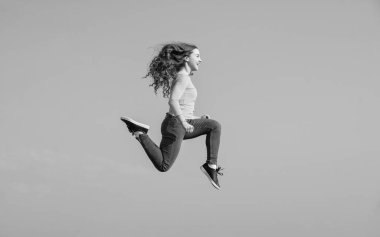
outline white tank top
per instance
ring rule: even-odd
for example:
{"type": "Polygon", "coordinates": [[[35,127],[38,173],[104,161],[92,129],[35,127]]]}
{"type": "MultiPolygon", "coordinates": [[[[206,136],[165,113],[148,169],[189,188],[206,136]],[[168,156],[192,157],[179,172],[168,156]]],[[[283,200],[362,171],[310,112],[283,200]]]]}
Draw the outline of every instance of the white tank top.
{"type": "Polygon", "coordinates": [[[194,117],[195,102],[197,97],[197,91],[192,82],[191,82],[187,88],[185,90],[179,101],[180,108],[185,119],[193,119],[194,117]]]}
{"type": "MultiPolygon", "coordinates": [[[[197,96],[197,91],[190,79],[190,82],[179,99],[178,98],[179,105],[181,112],[185,119],[194,119],[194,113],[195,103],[197,96]]],[[[171,107],[168,112],[173,115],[174,115],[174,110],[173,112],[171,107]]]]}

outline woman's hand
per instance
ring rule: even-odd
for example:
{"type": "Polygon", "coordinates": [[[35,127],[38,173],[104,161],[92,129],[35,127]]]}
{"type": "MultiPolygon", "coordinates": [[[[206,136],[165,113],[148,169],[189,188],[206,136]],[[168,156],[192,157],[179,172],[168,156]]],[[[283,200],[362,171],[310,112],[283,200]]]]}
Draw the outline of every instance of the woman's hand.
{"type": "Polygon", "coordinates": [[[193,132],[194,128],[193,126],[186,121],[184,121],[183,120],[182,125],[185,129],[187,133],[189,133],[193,132]]]}
{"type": "Polygon", "coordinates": [[[210,116],[206,114],[204,115],[203,116],[202,114],[201,119],[210,119],[210,116]]]}

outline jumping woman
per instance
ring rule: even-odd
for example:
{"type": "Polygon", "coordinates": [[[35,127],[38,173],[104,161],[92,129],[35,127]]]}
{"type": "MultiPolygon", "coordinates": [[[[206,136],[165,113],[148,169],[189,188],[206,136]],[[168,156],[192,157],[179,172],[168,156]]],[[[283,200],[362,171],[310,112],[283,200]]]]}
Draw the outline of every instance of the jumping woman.
{"type": "Polygon", "coordinates": [[[154,57],[149,66],[147,75],[145,77],[151,77],[153,81],[152,85],[156,94],[159,88],[162,88],[163,96],[169,99],[169,110],[164,119],[161,125],[162,140],[159,147],[155,144],[147,134],[150,127],[147,125],[136,121],[128,117],[121,117],[121,120],[125,123],[132,134],[140,143],[153,164],[159,171],[164,172],[168,171],[175,161],[179,153],[182,141],[188,139],[196,138],[202,135],[206,135],[207,158],[206,163],[201,166],[201,170],[207,177],[216,189],[220,189],[217,175],[222,175],[221,168],[217,165],[218,151],[220,142],[221,130],[221,125],[207,115],[203,115],[200,117],[194,115],[194,108],[197,95],[197,91],[192,82],[191,77],[195,71],[197,71],[200,63],[202,62],[199,50],[195,45],[184,43],[173,43],[164,45],[157,56],[154,57]]]}

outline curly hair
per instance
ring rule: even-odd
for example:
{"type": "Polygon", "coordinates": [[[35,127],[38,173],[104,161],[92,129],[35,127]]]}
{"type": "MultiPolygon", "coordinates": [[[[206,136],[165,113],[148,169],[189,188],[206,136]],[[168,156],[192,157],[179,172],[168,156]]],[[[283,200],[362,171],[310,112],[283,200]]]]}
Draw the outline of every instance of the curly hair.
{"type": "Polygon", "coordinates": [[[154,83],[150,84],[154,89],[155,94],[157,94],[157,90],[162,87],[163,97],[168,97],[170,96],[172,81],[176,79],[177,73],[185,64],[185,57],[189,56],[193,50],[197,48],[196,46],[188,43],[178,42],[180,43],[172,43],[164,45],[158,54],[158,55],[153,58],[148,68],[148,73],[143,78],[151,77],[154,83]]]}

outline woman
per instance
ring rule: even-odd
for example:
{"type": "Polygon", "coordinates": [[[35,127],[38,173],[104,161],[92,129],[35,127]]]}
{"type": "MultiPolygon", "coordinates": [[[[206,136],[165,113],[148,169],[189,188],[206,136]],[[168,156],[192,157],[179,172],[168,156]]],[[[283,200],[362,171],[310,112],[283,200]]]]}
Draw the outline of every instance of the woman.
{"type": "Polygon", "coordinates": [[[152,85],[156,94],[159,88],[162,88],[163,96],[169,98],[169,110],[164,119],[161,126],[162,139],[159,147],[153,142],[147,134],[149,126],[138,122],[128,117],[122,117],[121,119],[127,126],[129,130],[140,143],[155,167],[162,172],[168,171],[173,164],[177,157],[183,140],[195,138],[201,135],[206,135],[207,158],[206,163],[200,167],[202,171],[208,178],[215,188],[220,189],[217,175],[223,175],[220,172],[221,168],[217,166],[218,151],[220,142],[221,126],[217,121],[210,119],[208,115],[198,117],[193,114],[197,91],[193,84],[190,76],[197,70],[201,61],[199,49],[194,45],[183,43],[174,43],[163,46],[160,52],[151,62],[146,77],[152,77],[153,81],[152,85]]]}

